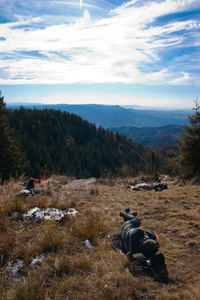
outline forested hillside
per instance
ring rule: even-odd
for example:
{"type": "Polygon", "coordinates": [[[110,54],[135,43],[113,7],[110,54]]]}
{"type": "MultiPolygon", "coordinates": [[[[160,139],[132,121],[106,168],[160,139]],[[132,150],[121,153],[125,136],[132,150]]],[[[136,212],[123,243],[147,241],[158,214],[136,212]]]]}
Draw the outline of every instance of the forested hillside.
{"type": "MultiPolygon", "coordinates": [[[[110,175],[123,175],[124,173],[134,175],[140,172],[151,173],[151,150],[137,144],[129,139],[118,134],[114,134],[100,127],[97,129],[95,125],[90,123],[75,115],[57,110],[49,109],[40,110],[36,109],[21,108],[18,110],[8,110],[8,116],[11,127],[15,129],[17,137],[20,141],[31,165],[29,175],[39,177],[43,165],[47,163],[48,175],[55,174],[62,174],[70,176],[83,177],[98,177],[110,175]]],[[[163,164],[162,159],[158,159],[159,164],[162,168],[162,173],[166,167],[163,164]]]]}
{"type": "MultiPolygon", "coordinates": [[[[18,139],[16,139],[14,130],[12,130],[8,121],[6,105],[4,101],[4,96],[3,98],[2,94],[0,90],[0,183],[3,183],[11,178],[15,178],[19,177],[27,171],[28,167],[28,163],[26,158],[26,154],[22,150],[21,144],[20,144],[18,139]]],[[[1,212],[0,215],[1,218],[1,212]]]]}
{"type": "Polygon", "coordinates": [[[113,127],[109,128],[112,132],[116,133],[117,132],[129,138],[130,138],[139,144],[141,144],[149,147],[152,149],[159,148],[165,146],[166,149],[166,147],[177,148],[177,146],[176,139],[180,139],[184,131],[183,126],[179,125],[165,125],[167,126],[157,127],[141,127],[143,128],[136,127],[113,127]]]}

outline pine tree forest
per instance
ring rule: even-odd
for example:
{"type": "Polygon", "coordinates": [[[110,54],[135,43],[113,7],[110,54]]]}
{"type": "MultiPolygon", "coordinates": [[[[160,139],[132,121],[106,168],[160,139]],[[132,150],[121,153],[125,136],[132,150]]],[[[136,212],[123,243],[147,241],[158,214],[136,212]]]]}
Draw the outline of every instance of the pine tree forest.
{"type": "Polygon", "coordinates": [[[20,176],[28,171],[28,162],[25,154],[22,150],[21,144],[18,139],[16,139],[15,133],[13,129],[11,129],[9,122],[7,118],[7,113],[6,106],[4,102],[4,98],[0,93],[0,178],[2,183],[7,180],[11,177],[15,178],[20,176]]]}
{"type": "Polygon", "coordinates": [[[127,138],[123,137],[117,133],[115,134],[101,127],[98,128],[94,125],[73,114],[51,109],[47,110],[29,109],[21,107],[19,110],[8,110],[8,117],[11,127],[15,129],[16,135],[27,155],[27,158],[30,163],[30,167],[27,176],[40,177],[42,167],[47,163],[48,176],[55,174],[61,174],[78,178],[96,177],[96,178],[115,175],[122,176],[124,172],[134,176],[141,171],[151,173],[151,150],[139,145],[127,138]]]}

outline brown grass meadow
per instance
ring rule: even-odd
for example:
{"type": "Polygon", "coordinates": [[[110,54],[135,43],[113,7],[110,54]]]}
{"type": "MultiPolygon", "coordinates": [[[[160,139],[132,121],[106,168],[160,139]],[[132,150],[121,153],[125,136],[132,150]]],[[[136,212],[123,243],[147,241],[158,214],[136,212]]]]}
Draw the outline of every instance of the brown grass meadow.
{"type": "Polygon", "coordinates": [[[73,179],[59,176],[53,176],[35,187],[41,189],[42,193],[31,198],[19,197],[14,196],[23,187],[20,182],[11,181],[3,185],[0,191],[0,299],[33,300],[52,299],[56,300],[67,299],[97,299],[101,300],[118,299],[136,300],[141,299],[199,299],[200,291],[200,223],[199,219],[200,211],[199,201],[200,195],[200,186],[189,182],[183,183],[170,178],[167,179],[168,189],[158,192],[151,190],[132,191],[128,186],[133,184],[140,178],[112,179],[114,180],[100,179],[92,184],[82,181],[67,185],[73,179]],[[158,235],[160,239],[161,249],[165,257],[170,279],[169,284],[159,283],[146,274],[119,252],[113,249],[108,239],[108,234],[119,233],[122,221],[118,213],[127,207],[137,212],[142,221],[141,228],[152,228],[158,235]],[[23,213],[34,207],[53,207],[63,210],[74,208],[79,212],[76,216],[67,215],[59,222],[54,221],[28,222],[24,220],[10,220],[14,210],[23,213]],[[23,265],[19,270],[21,277],[17,280],[11,276],[5,267],[8,262],[15,262],[19,259],[23,261],[23,265]],[[31,260],[44,253],[45,257],[41,264],[32,269],[29,267],[31,260]],[[89,249],[83,242],[88,239],[95,248],[89,249]],[[127,269],[132,269],[132,275],[127,269]]]}

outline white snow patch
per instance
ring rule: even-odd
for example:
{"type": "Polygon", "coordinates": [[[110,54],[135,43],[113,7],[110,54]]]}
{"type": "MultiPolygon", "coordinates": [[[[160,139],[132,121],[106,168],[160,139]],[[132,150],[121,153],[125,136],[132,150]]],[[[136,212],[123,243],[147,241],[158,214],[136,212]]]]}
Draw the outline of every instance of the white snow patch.
{"type": "Polygon", "coordinates": [[[128,272],[129,272],[129,268],[126,268],[125,271],[128,272]]]}
{"type": "Polygon", "coordinates": [[[23,261],[19,259],[16,259],[18,260],[14,263],[8,262],[6,266],[6,271],[7,271],[12,275],[14,279],[20,279],[21,277],[21,276],[18,272],[23,265],[23,261]]]}
{"type": "MultiPolygon", "coordinates": [[[[25,218],[29,218],[34,217],[39,219],[52,220],[59,220],[63,218],[66,214],[66,211],[63,211],[56,208],[51,208],[43,209],[36,207],[31,209],[28,212],[22,216],[25,218]]],[[[79,212],[74,209],[75,208],[70,208],[67,213],[68,215],[72,215],[74,216],[79,212]]]]}
{"type": "Polygon", "coordinates": [[[56,208],[51,208],[43,209],[36,207],[32,209],[30,209],[25,215],[24,213],[24,217],[33,217],[41,219],[50,220],[59,220],[64,217],[64,216],[66,213],[66,211],[63,211],[56,208]]]}
{"type": "Polygon", "coordinates": [[[84,241],[85,244],[87,248],[91,249],[95,248],[95,247],[91,245],[90,241],[88,239],[84,241]]]}
{"type": "Polygon", "coordinates": [[[35,269],[36,265],[40,265],[45,257],[45,254],[40,254],[42,255],[35,257],[37,258],[32,259],[32,261],[30,265],[29,266],[32,270],[34,267],[35,269]]]}
{"type": "Polygon", "coordinates": [[[73,208],[69,208],[69,212],[68,210],[67,214],[75,216],[78,212],[79,211],[77,211],[73,208]]]}

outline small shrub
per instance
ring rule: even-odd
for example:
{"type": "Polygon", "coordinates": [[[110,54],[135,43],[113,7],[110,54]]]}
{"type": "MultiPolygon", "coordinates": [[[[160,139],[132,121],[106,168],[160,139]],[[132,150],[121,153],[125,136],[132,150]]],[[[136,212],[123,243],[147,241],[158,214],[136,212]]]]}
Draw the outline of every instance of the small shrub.
{"type": "Polygon", "coordinates": [[[14,299],[19,300],[41,300],[45,299],[46,295],[46,292],[41,283],[42,282],[36,281],[37,282],[30,280],[31,281],[23,280],[22,283],[19,284],[16,291],[16,295],[14,299]]]}
{"type": "Polygon", "coordinates": [[[13,230],[8,227],[6,231],[6,232],[0,234],[0,265],[3,265],[8,258],[9,258],[10,254],[12,251],[14,247],[16,238],[16,234],[15,234],[14,230],[13,230]]]}
{"type": "Polygon", "coordinates": [[[8,224],[6,214],[4,208],[2,204],[0,202],[0,232],[5,232],[7,227],[7,222],[8,224]]]}
{"type": "Polygon", "coordinates": [[[61,230],[60,232],[58,227],[57,229],[54,225],[55,224],[48,224],[46,230],[40,234],[38,236],[35,242],[38,247],[39,252],[42,253],[51,252],[55,252],[64,245],[64,235],[63,237],[61,230]]]}
{"type": "Polygon", "coordinates": [[[44,209],[48,207],[48,197],[47,197],[41,196],[43,197],[32,197],[29,201],[29,208],[32,208],[36,207],[40,208],[44,208],[44,209]]]}
{"type": "Polygon", "coordinates": [[[73,265],[74,271],[79,273],[82,272],[86,273],[91,271],[92,267],[92,263],[90,259],[86,258],[79,258],[73,261],[73,265]]]}
{"type": "Polygon", "coordinates": [[[68,255],[65,255],[59,258],[58,256],[55,260],[55,265],[56,275],[58,276],[62,276],[64,274],[69,274],[69,273],[71,269],[71,261],[68,255]]]}
{"type": "Polygon", "coordinates": [[[98,235],[99,234],[103,232],[104,224],[100,217],[92,214],[93,213],[89,213],[87,214],[86,215],[86,219],[79,220],[72,228],[72,233],[76,236],[85,240],[88,239],[92,242],[95,241],[95,240],[98,235]]]}
{"type": "Polygon", "coordinates": [[[89,191],[89,195],[92,196],[98,195],[99,193],[97,188],[93,188],[93,186],[89,191]]]}
{"type": "Polygon", "coordinates": [[[8,204],[7,211],[8,215],[12,215],[12,213],[16,211],[20,213],[25,213],[27,209],[27,198],[24,196],[18,196],[20,197],[16,197],[8,204]]]}

